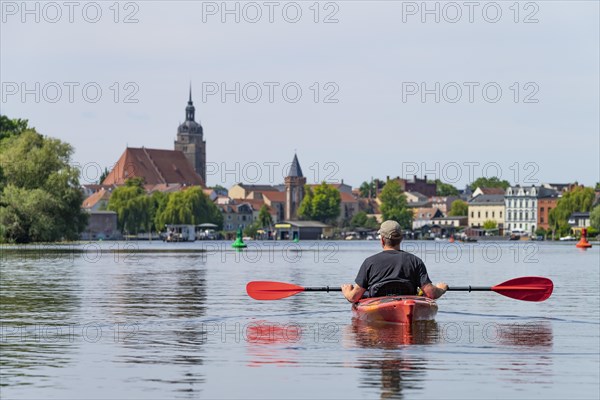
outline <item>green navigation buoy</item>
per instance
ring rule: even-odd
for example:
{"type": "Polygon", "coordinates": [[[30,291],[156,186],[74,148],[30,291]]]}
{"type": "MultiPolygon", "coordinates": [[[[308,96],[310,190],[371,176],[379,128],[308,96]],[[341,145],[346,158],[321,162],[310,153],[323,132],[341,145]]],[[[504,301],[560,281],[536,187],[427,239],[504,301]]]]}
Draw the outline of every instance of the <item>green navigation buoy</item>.
{"type": "Polygon", "coordinates": [[[242,229],[240,228],[238,228],[236,235],[236,239],[233,244],[232,242],[232,247],[237,249],[241,248],[245,248],[248,246],[243,242],[242,235],[242,229]]]}

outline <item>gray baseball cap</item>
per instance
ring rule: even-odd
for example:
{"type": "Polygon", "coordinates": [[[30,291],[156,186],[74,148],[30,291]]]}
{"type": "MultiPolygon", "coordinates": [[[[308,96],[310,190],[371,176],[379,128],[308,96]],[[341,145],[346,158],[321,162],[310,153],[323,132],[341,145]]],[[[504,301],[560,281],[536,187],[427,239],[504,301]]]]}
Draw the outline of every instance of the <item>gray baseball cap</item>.
{"type": "Polygon", "coordinates": [[[387,220],[382,223],[378,232],[382,237],[389,239],[402,239],[402,232],[400,224],[398,222],[391,220],[387,220]]]}

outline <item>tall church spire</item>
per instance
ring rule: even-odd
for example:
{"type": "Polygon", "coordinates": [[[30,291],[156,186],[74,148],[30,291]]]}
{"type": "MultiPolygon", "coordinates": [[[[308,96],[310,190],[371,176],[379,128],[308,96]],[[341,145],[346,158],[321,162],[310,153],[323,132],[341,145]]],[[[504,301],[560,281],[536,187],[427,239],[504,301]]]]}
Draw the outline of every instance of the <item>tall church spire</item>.
{"type": "Polygon", "coordinates": [[[201,176],[206,184],[206,142],[203,138],[203,129],[199,122],[195,122],[195,108],[192,99],[192,86],[190,82],[188,103],[185,110],[186,118],[184,122],[180,124],[177,130],[177,137],[174,144],[176,150],[182,151],[193,166],[195,171],[201,176]]]}
{"type": "Polygon", "coordinates": [[[303,175],[297,156],[295,152],[294,156],[288,175],[288,176],[295,177],[303,177],[303,175]]]}
{"type": "Polygon", "coordinates": [[[195,108],[193,104],[192,97],[192,92],[191,81],[190,83],[189,94],[189,98],[186,109],[186,121],[195,121],[195,108]]]}

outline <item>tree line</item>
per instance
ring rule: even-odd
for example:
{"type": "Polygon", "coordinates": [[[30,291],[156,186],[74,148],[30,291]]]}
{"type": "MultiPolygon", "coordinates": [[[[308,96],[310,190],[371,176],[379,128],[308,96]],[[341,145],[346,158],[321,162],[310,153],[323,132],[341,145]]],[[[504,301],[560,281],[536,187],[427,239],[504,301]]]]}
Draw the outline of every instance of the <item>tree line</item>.
{"type": "Polygon", "coordinates": [[[87,225],[87,214],[81,208],[83,195],[79,187],[79,170],[70,165],[73,149],[70,145],[57,139],[43,136],[27,124],[28,120],[12,119],[0,114],[0,242],[20,243],[39,242],[50,242],[62,240],[76,240],[87,225]]]}
{"type": "Polygon", "coordinates": [[[196,186],[177,192],[167,193],[156,191],[151,194],[147,194],[143,187],[144,183],[142,178],[133,178],[127,180],[123,186],[114,189],[108,202],[107,209],[117,213],[118,227],[124,233],[133,234],[164,231],[167,224],[183,224],[198,225],[204,223],[212,223],[218,226],[219,231],[223,227],[223,216],[219,209],[204,193],[201,188],[196,186]]]}

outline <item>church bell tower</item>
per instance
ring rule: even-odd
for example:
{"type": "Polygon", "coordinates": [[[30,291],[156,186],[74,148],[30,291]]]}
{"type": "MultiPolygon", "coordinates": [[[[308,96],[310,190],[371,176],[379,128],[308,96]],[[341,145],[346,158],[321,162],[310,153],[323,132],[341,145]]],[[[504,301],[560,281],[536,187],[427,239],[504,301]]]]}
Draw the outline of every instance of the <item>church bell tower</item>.
{"type": "Polygon", "coordinates": [[[189,99],[185,111],[185,121],[179,125],[177,132],[177,138],[174,143],[174,149],[182,151],[193,167],[196,172],[203,180],[206,187],[206,142],[203,138],[203,129],[201,125],[195,121],[195,108],[192,99],[192,90],[190,84],[189,95],[189,99]]]}

